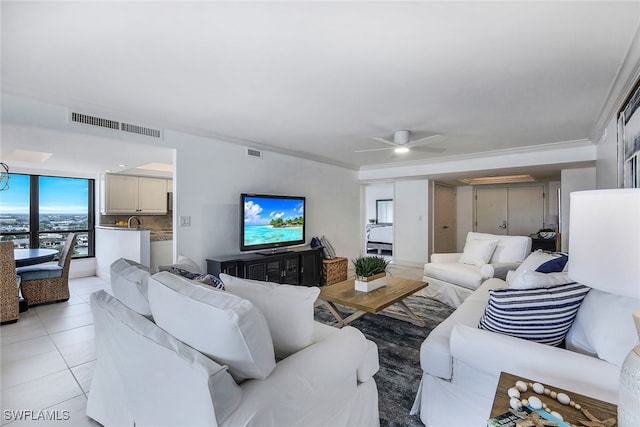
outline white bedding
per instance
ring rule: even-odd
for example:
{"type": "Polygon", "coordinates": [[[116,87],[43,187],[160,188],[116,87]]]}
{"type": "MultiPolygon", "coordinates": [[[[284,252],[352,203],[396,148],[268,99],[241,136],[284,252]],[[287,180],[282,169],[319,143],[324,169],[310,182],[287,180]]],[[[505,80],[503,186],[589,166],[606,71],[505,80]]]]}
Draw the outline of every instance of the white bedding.
{"type": "Polygon", "coordinates": [[[393,225],[386,225],[384,226],[377,226],[371,227],[369,233],[368,242],[383,243],[393,244],[393,225]]]}

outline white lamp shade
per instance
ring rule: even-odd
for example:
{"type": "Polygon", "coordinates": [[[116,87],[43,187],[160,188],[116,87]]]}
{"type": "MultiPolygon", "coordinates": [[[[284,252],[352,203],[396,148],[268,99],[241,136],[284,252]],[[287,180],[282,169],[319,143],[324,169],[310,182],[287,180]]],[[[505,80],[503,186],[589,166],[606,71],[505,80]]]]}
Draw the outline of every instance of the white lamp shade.
{"type": "Polygon", "coordinates": [[[619,295],[640,298],[640,189],[614,189],[576,192],[570,193],[569,250],[569,275],[573,280],[590,287],[619,295]]]}

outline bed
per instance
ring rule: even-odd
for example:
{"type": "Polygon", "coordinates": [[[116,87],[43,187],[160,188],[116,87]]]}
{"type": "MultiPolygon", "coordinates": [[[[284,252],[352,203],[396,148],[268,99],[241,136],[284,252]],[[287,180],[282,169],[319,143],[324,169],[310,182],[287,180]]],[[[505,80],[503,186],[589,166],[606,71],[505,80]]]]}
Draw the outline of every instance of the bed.
{"type": "Polygon", "coordinates": [[[367,251],[376,250],[378,255],[382,255],[382,251],[387,251],[392,252],[393,248],[393,224],[367,224],[367,251]]]}

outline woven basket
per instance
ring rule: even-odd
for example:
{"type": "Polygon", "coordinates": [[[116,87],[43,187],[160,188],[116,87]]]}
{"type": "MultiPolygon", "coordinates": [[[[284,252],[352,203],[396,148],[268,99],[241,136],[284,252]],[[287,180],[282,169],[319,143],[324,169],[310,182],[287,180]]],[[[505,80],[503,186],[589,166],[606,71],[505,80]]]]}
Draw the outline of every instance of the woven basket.
{"type": "Polygon", "coordinates": [[[347,276],[348,258],[337,257],[333,259],[323,259],[323,285],[330,285],[347,280],[347,276]]]}

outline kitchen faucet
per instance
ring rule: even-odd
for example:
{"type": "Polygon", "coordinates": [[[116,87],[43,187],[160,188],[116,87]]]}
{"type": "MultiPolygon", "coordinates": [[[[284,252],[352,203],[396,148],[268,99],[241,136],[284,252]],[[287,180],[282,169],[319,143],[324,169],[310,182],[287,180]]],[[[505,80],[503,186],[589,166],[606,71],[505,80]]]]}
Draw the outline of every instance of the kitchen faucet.
{"type": "Polygon", "coordinates": [[[137,222],[137,227],[140,227],[141,223],[141,220],[136,216],[131,216],[128,220],[128,228],[131,228],[131,222],[134,218],[137,222]]]}

